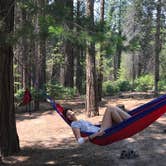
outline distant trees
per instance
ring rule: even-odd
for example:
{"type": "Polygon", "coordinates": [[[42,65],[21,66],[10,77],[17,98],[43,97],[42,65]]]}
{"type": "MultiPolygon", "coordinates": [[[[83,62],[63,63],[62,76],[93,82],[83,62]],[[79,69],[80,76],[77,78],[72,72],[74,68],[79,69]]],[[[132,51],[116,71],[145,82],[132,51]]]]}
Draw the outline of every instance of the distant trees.
{"type": "Polygon", "coordinates": [[[164,28],[165,24],[163,18],[165,11],[165,3],[161,1],[145,1],[135,0],[129,5],[128,10],[125,20],[126,18],[126,23],[125,23],[123,28],[123,32],[127,38],[128,44],[128,51],[130,50],[131,51],[133,55],[130,55],[136,60],[132,60],[132,63],[134,67],[132,70],[132,73],[136,72],[133,76],[133,80],[134,80],[139,77],[148,73],[154,75],[154,90],[157,94],[158,92],[158,81],[160,80],[160,76],[161,74],[159,70],[159,66],[163,63],[158,59],[160,59],[160,55],[162,46],[163,37],[162,33],[165,32],[160,30],[162,29],[166,29],[164,28]]]}
{"type": "MultiPolygon", "coordinates": [[[[135,80],[141,76],[149,73],[154,75],[154,72],[160,68],[154,65],[160,57],[155,59],[155,47],[157,49],[155,34],[159,34],[162,43],[164,36],[160,34],[164,32],[163,28],[165,23],[163,20],[165,9],[164,4],[161,0],[160,33],[158,31],[156,19],[157,7],[157,1],[128,0],[110,1],[103,0],[97,1],[86,1],[78,0],[73,3],[73,0],[65,1],[67,0],[47,1],[43,0],[41,1],[35,0],[33,1],[19,2],[17,8],[16,14],[17,18],[17,32],[21,32],[21,39],[15,50],[15,57],[19,60],[20,64],[16,61],[15,71],[19,73],[15,79],[19,88],[29,86],[33,86],[38,91],[49,83],[53,84],[57,83],[70,88],[76,88],[77,94],[86,94],[87,111],[92,106],[94,114],[98,114],[97,108],[96,104],[101,101],[102,95],[102,83],[109,80],[114,81],[127,78],[131,81],[134,89],[135,80]],[[22,21],[19,24],[19,16],[22,21]],[[96,10],[101,11],[96,13],[96,10]],[[18,27],[23,27],[20,30],[18,27]],[[23,31],[27,32],[25,35],[23,31]],[[20,81],[24,83],[19,84],[20,81]]],[[[158,76],[155,76],[156,81],[158,76]]]]}

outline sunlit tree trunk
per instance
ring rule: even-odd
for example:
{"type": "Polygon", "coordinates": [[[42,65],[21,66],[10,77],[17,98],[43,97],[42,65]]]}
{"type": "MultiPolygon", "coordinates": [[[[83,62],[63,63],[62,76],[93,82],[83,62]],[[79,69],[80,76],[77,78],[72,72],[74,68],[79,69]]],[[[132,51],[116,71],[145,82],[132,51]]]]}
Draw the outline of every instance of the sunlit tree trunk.
{"type": "MultiPolygon", "coordinates": [[[[97,96],[96,79],[96,73],[95,56],[95,43],[92,41],[87,41],[86,56],[86,111],[88,116],[94,116],[99,114],[98,110],[97,101],[97,96]]],[[[94,1],[90,0],[87,0],[86,13],[88,21],[89,21],[87,27],[88,32],[89,30],[89,35],[91,35],[90,31],[92,31],[94,26],[94,13],[93,15],[94,9],[94,1]]]]}
{"type": "Polygon", "coordinates": [[[122,29],[121,25],[122,27],[121,21],[122,23],[122,0],[119,0],[119,4],[118,9],[119,7],[118,11],[119,9],[118,15],[118,19],[117,32],[118,30],[117,34],[118,34],[116,46],[116,50],[114,58],[114,80],[117,80],[118,78],[118,74],[120,67],[121,60],[122,46],[122,29]]]}

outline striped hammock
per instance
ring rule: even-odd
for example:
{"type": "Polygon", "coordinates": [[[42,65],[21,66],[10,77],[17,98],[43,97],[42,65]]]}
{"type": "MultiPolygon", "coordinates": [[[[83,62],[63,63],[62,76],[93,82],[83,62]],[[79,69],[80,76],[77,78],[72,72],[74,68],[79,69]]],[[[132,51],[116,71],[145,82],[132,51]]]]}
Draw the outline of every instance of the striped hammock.
{"type": "MultiPolygon", "coordinates": [[[[112,127],[105,130],[105,134],[99,137],[97,137],[91,141],[92,143],[103,146],[106,145],[110,144],[114,142],[119,141],[126,138],[130,137],[146,128],[166,112],[166,95],[163,95],[147,103],[132,110],[128,112],[132,117],[112,127]]],[[[60,105],[56,103],[48,96],[47,97],[47,101],[51,104],[54,109],[64,120],[64,121],[70,125],[70,124],[65,118],[62,113],[63,111],[63,107],[60,105]]],[[[94,133],[86,132],[81,132],[81,136],[84,137],[85,137],[90,135],[94,133]]]]}

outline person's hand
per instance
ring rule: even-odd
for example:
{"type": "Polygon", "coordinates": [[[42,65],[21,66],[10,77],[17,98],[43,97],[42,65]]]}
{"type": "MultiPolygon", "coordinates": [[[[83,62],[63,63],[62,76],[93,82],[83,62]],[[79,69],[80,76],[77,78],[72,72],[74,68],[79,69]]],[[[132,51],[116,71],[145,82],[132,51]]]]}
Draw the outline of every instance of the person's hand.
{"type": "Polygon", "coordinates": [[[97,136],[103,136],[101,135],[105,134],[104,130],[100,130],[97,134],[97,136]]]}
{"type": "Polygon", "coordinates": [[[94,134],[89,136],[89,138],[88,136],[89,140],[93,140],[95,137],[100,136],[101,136],[105,133],[104,130],[100,130],[100,131],[94,134]]]}

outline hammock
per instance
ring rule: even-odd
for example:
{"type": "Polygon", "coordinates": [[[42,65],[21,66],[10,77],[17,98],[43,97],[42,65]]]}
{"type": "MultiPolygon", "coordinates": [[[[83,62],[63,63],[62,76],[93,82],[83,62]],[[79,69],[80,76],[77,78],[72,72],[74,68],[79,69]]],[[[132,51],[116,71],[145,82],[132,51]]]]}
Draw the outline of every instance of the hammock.
{"type": "MultiPolygon", "coordinates": [[[[166,112],[166,95],[163,95],[151,101],[128,112],[132,117],[112,127],[105,130],[105,134],[92,140],[91,142],[97,145],[101,145],[102,146],[110,144],[132,136],[149,126],[151,124],[166,112]]],[[[65,118],[62,113],[63,111],[63,107],[60,105],[56,103],[48,96],[47,95],[47,100],[61,117],[65,120],[64,121],[70,125],[70,124],[65,118]]],[[[90,135],[94,133],[86,132],[81,132],[81,136],[84,137],[85,137],[90,135]]]]}

